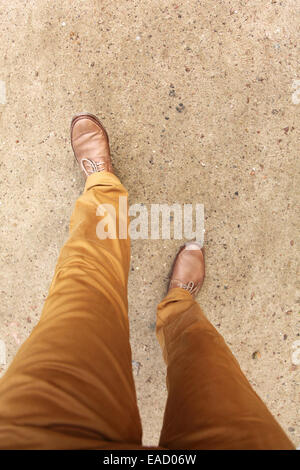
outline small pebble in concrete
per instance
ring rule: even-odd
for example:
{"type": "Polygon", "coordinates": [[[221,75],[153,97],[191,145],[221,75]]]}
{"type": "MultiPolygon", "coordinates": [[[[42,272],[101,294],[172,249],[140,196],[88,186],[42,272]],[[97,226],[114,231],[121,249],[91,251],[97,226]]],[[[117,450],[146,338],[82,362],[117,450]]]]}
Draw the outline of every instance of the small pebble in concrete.
{"type": "Polygon", "coordinates": [[[180,105],[176,106],[176,110],[180,113],[185,109],[185,105],[184,107],[183,103],[179,103],[179,104],[180,105]]]}
{"type": "Polygon", "coordinates": [[[261,358],[261,353],[259,351],[255,351],[254,353],[253,351],[252,358],[254,360],[256,360],[261,358]]]}
{"type": "Polygon", "coordinates": [[[138,361],[132,360],[132,366],[133,370],[135,373],[135,375],[139,375],[140,367],[141,367],[141,363],[138,361]]]}

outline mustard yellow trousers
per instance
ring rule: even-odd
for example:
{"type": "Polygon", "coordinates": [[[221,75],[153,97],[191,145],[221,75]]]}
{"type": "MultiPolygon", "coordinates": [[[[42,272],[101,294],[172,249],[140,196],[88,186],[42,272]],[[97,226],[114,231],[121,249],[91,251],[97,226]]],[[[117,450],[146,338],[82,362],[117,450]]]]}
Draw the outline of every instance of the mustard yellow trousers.
{"type": "MultiPolygon", "coordinates": [[[[99,204],[113,204],[118,215],[119,196],[127,196],[126,190],[115,175],[103,171],[89,176],[83,193],[77,201],[70,225],[70,236],[61,251],[51,286],[39,323],[19,350],[6,373],[0,381],[0,449],[144,449],[141,443],[142,433],[133,378],[127,307],[127,282],[130,259],[130,239],[99,239],[96,234],[96,226],[99,220],[96,211],[99,204]]],[[[157,334],[167,366],[168,396],[159,446],[169,449],[293,449],[293,445],[247,381],[234,357],[219,334],[204,315],[198,304],[187,291],[177,288],[170,291],[157,308],[157,334]]]]}

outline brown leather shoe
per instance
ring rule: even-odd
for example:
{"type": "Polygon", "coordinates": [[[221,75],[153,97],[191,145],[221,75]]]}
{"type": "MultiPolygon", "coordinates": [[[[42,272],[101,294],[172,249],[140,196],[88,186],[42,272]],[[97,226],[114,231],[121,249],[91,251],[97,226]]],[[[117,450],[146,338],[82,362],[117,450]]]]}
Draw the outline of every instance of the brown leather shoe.
{"type": "Polygon", "coordinates": [[[203,250],[201,249],[201,245],[197,242],[187,242],[179,251],[175,259],[173,267],[169,286],[169,290],[175,288],[182,288],[186,290],[195,297],[201,288],[205,277],[205,266],[203,250]]]}
{"type": "Polygon", "coordinates": [[[105,129],[97,117],[88,113],[82,113],[73,117],[71,124],[71,143],[75,157],[86,175],[87,176],[95,172],[106,171],[113,172],[111,161],[108,135],[105,129]]]}

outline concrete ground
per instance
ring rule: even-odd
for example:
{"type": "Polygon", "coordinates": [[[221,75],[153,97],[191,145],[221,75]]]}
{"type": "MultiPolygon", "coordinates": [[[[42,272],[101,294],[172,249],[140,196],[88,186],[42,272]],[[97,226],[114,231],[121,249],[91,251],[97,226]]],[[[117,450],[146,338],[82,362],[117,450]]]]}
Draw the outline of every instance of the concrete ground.
{"type": "MultiPolygon", "coordinates": [[[[2,365],[3,372],[38,320],[60,249],[67,236],[69,219],[75,201],[83,187],[83,178],[74,161],[69,141],[69,124],[73,113],[86,110],[98,115],[108,129],[115,168],[129,191],[131,203],[203,203],[205,207],[205,235],[207,278],[198,300],[211,321],[225,338],[250,381],[295,444],[299,446],[299,384],[300,344],[296,288],[298,219],[296,211],[299,183],[296,179],[299,150],[300,81],[299,52],[296,41],[299,33],[299,11],[296,0],[170,1],[121,0],[117,2],[105,1],[1,0],[0,22],[2,35],[0,44],[1,188],[1,314],[0,337],[7,347],[7,365],[2,365]]],[[[132,264],[129,283],[129,310],[134,373],[146,444],[157,444],[166,398],[165,369],[154,331],[156,305],[164,295],[170,265],[181,241],[140,241],[132,241],[132,264]]]]}

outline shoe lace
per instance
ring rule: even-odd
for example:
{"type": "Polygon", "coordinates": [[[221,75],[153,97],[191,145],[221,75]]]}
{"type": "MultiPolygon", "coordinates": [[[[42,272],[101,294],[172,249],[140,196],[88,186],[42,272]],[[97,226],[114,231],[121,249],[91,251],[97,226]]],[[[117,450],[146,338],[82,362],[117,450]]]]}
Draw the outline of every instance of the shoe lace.
{"type": "Polygon", "coordinates": [[[96,162],[92,160],[86,158],[82,158],[80,163],[81,165],[81,167],[85,174],[88,176],[93,173],[98,172],[105,170],[105,163],[103,162],[96,162]],[[88,168],[87,169],[84,163],[86,163],[88,164],[88,168]]]}
{"type": "Polygon", "coordinates": [[[176,284],[176,286],[184,289],[193,294],[197,291],[198,287],[193,281],[189,281],[188,283],[183,283],[183,282],[176,279],[173,280],[172,279],[170,284],[176,284]]]}

